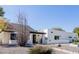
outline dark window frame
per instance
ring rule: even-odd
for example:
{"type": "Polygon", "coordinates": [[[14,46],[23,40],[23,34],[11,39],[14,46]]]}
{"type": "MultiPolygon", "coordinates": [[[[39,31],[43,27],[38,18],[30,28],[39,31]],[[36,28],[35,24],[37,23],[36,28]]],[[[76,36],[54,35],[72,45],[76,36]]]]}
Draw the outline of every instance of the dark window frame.
{"type": "Polygon", "coordinates": [[[11,37],[10,35],[11,40],[16,40],[16,34],[15,33],[11,33],[11,37]]]}
{"type": "Polygon", "coordinates": [[[70,35],[68,38],[72,38],[70,35]]]}
{"type": "Polygon", "coordinates": [[[59,38],[60,36],[55,35],[54,38],[55,40],[59,40],[59,38]]]}
{"type": "Polygon", "coordinates": [[[52,31],[51,33],[53,33],[52,31]]]}

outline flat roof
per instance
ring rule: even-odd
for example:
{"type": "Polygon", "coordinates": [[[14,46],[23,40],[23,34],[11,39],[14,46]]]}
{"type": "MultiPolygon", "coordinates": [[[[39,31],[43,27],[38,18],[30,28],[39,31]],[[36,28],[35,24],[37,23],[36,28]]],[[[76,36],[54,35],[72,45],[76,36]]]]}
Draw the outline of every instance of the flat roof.
{"type": "Polygon", "coordinates": [[[32,31],[29,33],[41,34],[47,34],[43,32],[36,32],[38,31],[34,32],[36,31],[32,31]]]}

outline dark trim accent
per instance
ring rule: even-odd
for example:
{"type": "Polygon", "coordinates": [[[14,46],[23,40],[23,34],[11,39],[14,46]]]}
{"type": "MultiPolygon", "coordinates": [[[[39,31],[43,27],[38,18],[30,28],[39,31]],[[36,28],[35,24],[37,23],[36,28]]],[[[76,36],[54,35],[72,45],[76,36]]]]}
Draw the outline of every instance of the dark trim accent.
{"type": "Polygon", "coordinates": [[[41,32],[35,32],[31,31],[30,33],[41,34],[45,34],[47,33],[41,32]]]}

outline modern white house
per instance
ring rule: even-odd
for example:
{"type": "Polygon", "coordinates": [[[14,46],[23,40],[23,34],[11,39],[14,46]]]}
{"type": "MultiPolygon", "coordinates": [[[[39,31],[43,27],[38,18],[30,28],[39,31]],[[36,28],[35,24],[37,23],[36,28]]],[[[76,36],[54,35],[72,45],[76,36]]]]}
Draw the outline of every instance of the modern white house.
{"type": "Polygon", "coordinates": [[[78,35],[75,33],[68,32],[61,30],[55,29],[57,28],[53,28],[51,29],[38,30],[41,32],[47,33],[43,36],[45,36],[43,42],[45,44],[64,44],[72,42],[74,40],[78,39],[78,35]]]}

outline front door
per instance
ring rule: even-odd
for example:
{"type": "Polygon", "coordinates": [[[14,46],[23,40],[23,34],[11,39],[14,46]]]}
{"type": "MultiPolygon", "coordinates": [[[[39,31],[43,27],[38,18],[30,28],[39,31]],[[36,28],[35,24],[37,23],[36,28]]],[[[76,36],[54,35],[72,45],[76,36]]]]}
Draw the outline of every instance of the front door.
{"type": "Polygon", "coordinates": [[[36,36],[37,35],[33,34],[33,44],[37,43],[36,42],[36,36]]]}

